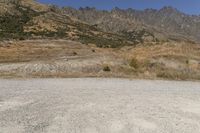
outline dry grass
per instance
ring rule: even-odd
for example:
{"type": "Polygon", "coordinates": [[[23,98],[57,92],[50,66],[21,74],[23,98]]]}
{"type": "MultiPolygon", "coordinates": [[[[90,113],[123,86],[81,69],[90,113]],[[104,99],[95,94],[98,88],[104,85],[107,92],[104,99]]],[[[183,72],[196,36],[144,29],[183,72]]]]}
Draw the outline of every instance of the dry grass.
{"type": "Polygon", "coordinates": [[[136,70],[144,77],[148,76],[144,74],[148,73],[152,79],[153,78],[160,78],[181,80],[192,79],[200,79],[200,45],[196,44],[178,43],[164,43],[166,44],[158,45],[143,45],[132,48],[129,49],[128,52],[124,52],[124,59],[131,60],[134,56],[134,60],[137,60],[137,66],[141,66],[136,70]]]}
{"type": "Polygon", "coordinates": [[[135,47],[126,47],[115,49],[98,48],[92,44],[86,45],[75,42],[68,41],[64,40],[33,40],[31,41],[23,41],[10,43],[6,43],[0,44],[0,70],[1,74],[0,77],[61,77],[121,77],[144,78],[149,78],[153,79],[157,78],[179,80],[193,79],[198,80],[200,79],[200,45],[194,44],[178,43],[180,44],[168,43],[157,45],[139,45],[135,47]],[[26,66],[27,65],[21,66],[19,71],[17,66],[15,69],[9,72],[7,71],[1,70],[1,65],[6,64],[18,64],[21,63],[29,64],[28,66],[28,70],[30,69],[34,72],[23,72],[26,66]],[[105,63],[110,68],[110,72],[104,72],[105,63]],[[34,64],[39,65],[41,70],[37,71],[34,64]],[[58,62],[64,63],[57,66],[58,62]],[[62,70],[63,67],[70,68],[62,70]],[[53,68],[45,68],[49,66],[53,68]],[[34,68],[29,68],[31,65],[34,68]]]}
{"type": "Polygon", "coordinates": [[[23,62],[33,61],[50,60],[54,60],[63,56],[74,56],[76,52],[76,56],[79,52],[82,56],[90,54],[92,54],[95,52],[92,52],[88,46],[75,44],[71,43],[67,41],[46,41],[42,42],[38,41],[22,41],[20,42],[6,43],[2,45],[0,45],[0,63],[4,63],[23,62]]]}
{"type": "Polygon", "coordinates": [[[132,55],[133,53],[135,57],[141,60],[146,60],[147,58],[151,58],[166,57],[179,59],[183,58],[198,59],[199,61],[200,57],[200,45],[193,44],[179,43],[164,43],[166,44],[158,45],[139,46],[135,48],[133,48],[128,54],[127,52],[128,56],[131,52],[132,55]]]}

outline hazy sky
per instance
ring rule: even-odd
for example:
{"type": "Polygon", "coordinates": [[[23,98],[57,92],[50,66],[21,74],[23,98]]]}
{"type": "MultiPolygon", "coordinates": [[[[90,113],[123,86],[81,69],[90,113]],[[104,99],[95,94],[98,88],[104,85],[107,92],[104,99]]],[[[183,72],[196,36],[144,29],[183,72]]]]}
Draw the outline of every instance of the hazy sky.
{"type": "Polygon", "coordinates": [[[143,9],[148,8],[152,8],[159,9],[163,7],[164,6],[171,6],[176,8],[184,12],[189,14],[193,14],[200,15],[200,0],[37,0],[43,3],[56,4],[60,6],[69,6],[77,8],[82,7],[88,6],[92,7],[96,7],[98,9],[104,9],[108,10],[114,8],[112,7],[126,8],[143,9]]]}

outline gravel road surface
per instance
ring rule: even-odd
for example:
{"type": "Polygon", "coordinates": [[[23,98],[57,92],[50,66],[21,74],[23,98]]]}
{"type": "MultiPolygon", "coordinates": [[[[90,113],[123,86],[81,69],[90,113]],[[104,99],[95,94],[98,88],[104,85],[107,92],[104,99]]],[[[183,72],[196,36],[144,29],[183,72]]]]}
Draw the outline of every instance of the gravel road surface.
{"type": "Polygon", "coordinates": [[[120,79],[93,79],[88,78],[84,79],[33,79],[23,80],[19,79],[13,80],[0,79],[0,133],[200,133],[200,83],[196,82],[163,81],[136,80],[120,79]]]}

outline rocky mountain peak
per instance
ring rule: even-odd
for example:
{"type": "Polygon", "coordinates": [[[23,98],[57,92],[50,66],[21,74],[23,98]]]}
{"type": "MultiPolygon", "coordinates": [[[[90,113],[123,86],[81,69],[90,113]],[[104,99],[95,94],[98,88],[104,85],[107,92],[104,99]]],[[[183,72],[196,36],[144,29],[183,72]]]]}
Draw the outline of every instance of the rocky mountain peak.
{"type": "Polygon", "coordinates": [[[194,16],[188,15],[170,6],[165,6],[159,10],[155,9],[136,10],[131,8],[127,9],[121,9],[117,7],[116,7],[109,12],[109,11],[105,12],[97,10],[93,11],[95,10],[92,8],[87,8],[87,12],[82,12],[82,10],[74,10],[72,14],[70,10],[65,10],[65,13],[82,21],[84,21],[91,24],[91,22],[101,28],[105,31],[108,32],[120,32],[126,30],[146,29],[154,34],[158,34],[163,37],[167,38],[171,38],[172,35],[174,39],[175,38],[188,38],[200,41],[200,29],[200,20],[199,16],[194,16]]]}
{"type": "Polygon", "coordinates": [[[153,13],[157,12],[157,10],[152,8],[148,8],[144,10],[144,12],[149,13],[153,13]]]}
{"type": "Polygon", "coordinates": [[[159,12],[168,13],[179,13],[179,11],[177,9],[170,6],[165,6],[159,10],[159,12]]]}
{"type": "Polygon", "coordinates": [[[84,11],[95,11],[97,9],[94,7],[80,7],[79,10],[84,11]]]}

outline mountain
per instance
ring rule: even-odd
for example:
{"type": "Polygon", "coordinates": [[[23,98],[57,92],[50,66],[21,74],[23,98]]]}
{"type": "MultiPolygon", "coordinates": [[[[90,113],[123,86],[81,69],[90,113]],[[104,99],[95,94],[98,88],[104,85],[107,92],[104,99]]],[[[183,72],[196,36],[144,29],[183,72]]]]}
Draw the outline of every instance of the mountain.
{"type": "Polygon", "coordinates": [[[47,5],[40,4],[33,0],[1,0],[0,4],[1,8],[0,21],[1,25],[0,26],[0,39],[18,39],[22,40],[26,39],[43,38],[62,38],[79,41],[86,44],[91,43],[95,44],[100,47],[117,47],[127,45],[135,45],[139,43],[143,43],[145,41],[150,39],[151,42],[155,42],[157,41],[153,34],[143,29],[138,31],[135,30],[130,32],[130,34],[120,34],[103,30],[95,25],[92,25],[82,21],[75,19],[68,14],[62,12],[64,11],[55,6],[47,5]]]}
{"type": "Polygon", "coordinates": [[[185,40],[189,39],[190,40],[200,41],[200,16],[190,15],[181,12],[174,8],[170,7],[163,7],[163,8],[159,10],[152,9],[148,9],[141,11],[132,9],[128,9],[122,10],[124,9],[114,8],[114,9],[110,11],[97,10],[94,8],[85,7],[87,8],[81,8],[78,10],[75,9],[70,7],[64,7],[62,10],[64,14],[67,14],[78,19],[91,24],[96,25],[101,28],[105,31],[111,31],[116,33],[120,33],[138,29],[144,29],[150,32],[155,34],[159,39],[185,40]]]}
{"type": "Polygon", "coordinates": [[[57,6],[41,4],[33,0],[0,0],[0,38],[3,39],[22,39],[20,40],[33,38],[62,38],[79,41],[86,44],[90,43],[95,44],[100,47],[117,47],[127,45],[134,45],[147,42],[156,43],[166,41],[192,41],[200,42],[200,16],[188,15],[183,13],[172,7],[164,7],[160,10],[150,9],[143,10],[143,11],[131,9],[119,9],[117,7],[110,11],[100,10],[88,7],[77,9],[69,7],[58,8],[57,6]]]}

